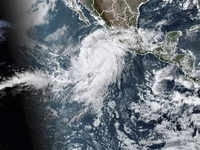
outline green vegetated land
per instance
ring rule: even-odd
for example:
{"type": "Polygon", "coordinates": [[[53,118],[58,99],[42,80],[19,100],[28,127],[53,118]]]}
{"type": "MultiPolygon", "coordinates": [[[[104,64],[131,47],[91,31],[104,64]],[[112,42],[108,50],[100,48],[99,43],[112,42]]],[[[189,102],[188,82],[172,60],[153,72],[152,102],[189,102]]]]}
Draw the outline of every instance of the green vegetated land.
{"type": "MultiPolygon", "coordinates": [[[[147,1],[148,0],[93,0],[81,0],[82,4],[91,11],[95,15],[103,19],[107,27],[121,27],[123,28],[136,27],[138,14],[139,16],[138,8],[141,4],[147,1]]],[[[171,31],[173,32],[168,32],[165,37],[165,40],[161,46],[150,52],[150,51],[143,49],[132,49],[135,53],[140,54],[144,54],[151,53],[157,57],[162,61],[164,61],[176,65],[182,69],[186,76],[188,78],[196,82],[198,81],[200,84],[200,80],[193,77],[191,75],[195,68],[195,58],[191,54],[186,52],[178,53],[177,52],[177,46],[179,39],[182,34],[180,31],[171,31]]]]}

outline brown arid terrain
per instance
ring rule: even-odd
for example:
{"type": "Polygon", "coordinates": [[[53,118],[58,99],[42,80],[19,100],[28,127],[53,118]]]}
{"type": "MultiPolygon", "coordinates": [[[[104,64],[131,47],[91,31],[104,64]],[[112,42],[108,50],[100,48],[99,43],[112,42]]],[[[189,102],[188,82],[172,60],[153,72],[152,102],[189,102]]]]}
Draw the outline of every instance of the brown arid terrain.
{"type": "Polygon", "coordinates": [[[136,26],[137,20],[138,14],[139,16],[138,8],[141,4],[145,2],[147,0],[81,0],[82,4],[88,8],[89,9],[93,11],[96,15],[100,17],[105,21],[107,25],[112,26],[120,27],[124,27],[126,28],[132,26],[136,26]]]}

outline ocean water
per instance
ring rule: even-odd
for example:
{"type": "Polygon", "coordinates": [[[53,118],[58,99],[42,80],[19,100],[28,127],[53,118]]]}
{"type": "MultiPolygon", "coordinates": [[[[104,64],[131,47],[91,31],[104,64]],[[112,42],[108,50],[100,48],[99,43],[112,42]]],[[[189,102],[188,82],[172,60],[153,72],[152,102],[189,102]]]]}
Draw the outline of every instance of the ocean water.
{"type": "MultiPolygon", "coordinates": [[[[37,122],[37,127],[32,128],[36,131],[35,137],[41,136],[40,144],[39,148],[57,150],[67,149],[70,150],[78,149],[85,150],[118,150],[181,149],[200,149],[199,142],[199,113],[200,107],[199,86],[184,77],[184,74],[177,66],[161,61],[151,54],[139,55],[132,51],[131,48],[137,48],[138,39],[142,38],[144,42],[140,44],[146,48],[156,47],[155,42],[159,42],[164,33],[168,31],[179,30],[185,30],[191,26],[196,24],[200,21],[194,18],[198,15],[197,9],[181,9],[176,4],[182,1],[176,1],[171,4],[166,2],[154,0],[148,2],[140,8],[141,13],[138,25],[141,28],[137,34],[135,27],[129,30],[117,29],[109,30],[104,28],[92,19],[92,25],[88,26],[78,19],[78,15],[65,5],[64,1],[60,0],[51,0],[49,1],[31,1],[34,7],[30,8],[34,10],[30,15],[30,20],[39,15],[33,24],[28,24],[26,28],[28,34],[23,38],[28,41],[19,46],[22,51],[24,61],[32,66],[33,72],[23,72],[9,78],[0,84],[1,89],[18,85],[19,84],[25,87],[32,86],[40,91],[41,96],[34,96],[30,103],[26,103],[30,113],[35,113],[34,117],[30,117],[30,123],[37,122]],[[125,43],[121,42],[123,39],[125,43]]],[[[190,36],[180,39],[180,48],[186,48],[182,43],[190,36]]],[[[187,49],[195,49],[198,54],[198,50],[191,46],[187,49]]],[[[193,37],[198,36],[196,32],[193,37]]]]}
{"type": "Polygon", "coordinates": [[[140,15],[138,21],[138,27],[145,28],[149,29],[160,30],[163,32],[175,31],[179,30],[183,31],[189,28],[194,25],[196,25],[200,23],[199,18],[199,13],[198,6],[196,1],[191,1],[187,2],[187,0],[166,1],[158,0],[151,0],[146,3],[140,7],[139,12],[140,10],[140,15]]]}

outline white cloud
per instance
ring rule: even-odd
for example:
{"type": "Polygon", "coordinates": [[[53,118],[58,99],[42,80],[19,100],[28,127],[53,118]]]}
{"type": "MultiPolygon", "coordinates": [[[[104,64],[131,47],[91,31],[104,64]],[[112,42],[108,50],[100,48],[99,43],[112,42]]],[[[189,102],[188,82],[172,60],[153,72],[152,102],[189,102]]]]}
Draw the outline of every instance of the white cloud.
{"type": "Polygon", "coordinates": [[[80,53],[78,58],[73,60],[73,64],[71,69],[72,73],[72,76],[76,78],[76,85],[74,89],[75,95],[74,99],[83,102],[87,104],[93,104],[96,106],[101,106],[103,102],[103,97],[106,91],[109,84],[116,81],[120,75],[124,64],[123,59],[125,52],[122,47],[119,46],[115,41],[111,41],[110,34],[109,34],[102,30],[97,30],[84,39],[81,44],[80,53]]]}
{"type": "Polygon", "coordinates": [[[18,73],[14,76],[0,83],[0,90],[2,90],[9,87],[13,87],[21,84],[28,86],[32,86],[37,89],[41,89],[42,88],[47,87],[47,86],[49,82],[46,75],[45,75],[40,72],[26,72],[22,73],[18,73]]]}
{"type": "Polygon", "coordinates": [[[6,22],[8,21],[0,20],[0,30],[1,28],[10,27],[11,26],[10,23],[6,22]]]}
{"type": "MultiPolygon", "coordinates": [[[[32,4],[32,9],[29,7],[32,11],[30,11],[31,21],[30,23],[33,25],[36,25],[48,23],[49,10],[54,10],[56,3],[57,0],[52,0],[46,1],[48,0],[43,0],[36,4],[36,3],[32,3],[35,4],[35,9],[33,6],[32,4]],[[33,12],[33,7],[34,9],[34,10],[33,12]]],[[[33,1],[35,2],[35,0],[33,1]]],[[[30,7],[30,4],[29,5],[30,7]]]]}
{"type": "Polygon", "coordinates": [[[67,29],[68,31],[68,26],[67,28],[64,24],[64,26],[58,29],[54,32],[46,37],[45,40],[46,41],[50,42],[51,41],[56,41],[63,37],[64,34],[65,36],[67,29]]]}
{"type": "Polygon", "coordinates": [[[49,10],[54,10],[56,5],[56,1],[58,0],[27,0],[16,0],[14,3],[15,6],[17,11],[16,12],[18,16],[18,22],[22,22],[25,29],[25,30],[29,28],[34,26],[48,23],[49,19],[49,10]]]}

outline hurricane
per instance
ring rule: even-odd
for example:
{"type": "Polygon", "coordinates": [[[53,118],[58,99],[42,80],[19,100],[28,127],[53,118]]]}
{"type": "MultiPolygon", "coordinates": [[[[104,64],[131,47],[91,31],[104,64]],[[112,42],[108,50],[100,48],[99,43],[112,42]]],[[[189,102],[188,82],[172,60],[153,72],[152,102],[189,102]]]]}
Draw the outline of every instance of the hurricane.
{"type": "MultiPolygon", "coordinates": [[[[179,5],[175,5],[179,1],[149,1],[142,4],[136,11],[140,11],[137,26],[128,28],[122,27],[108,27],[101,17],[89,11],[81,1],[61,0],[41,0],[26,4],[27,8],[25,17],[27,21],[22,33],[23,42],[19,44],[19,51],[23,54],[23,58],[31,67],[31,71],[21,71],[16,70],[14,75],[6,78],[2,78],[0,84],[0,90],[17,86],[27,90],[31,87],[43,92],[39,104],[41,103],[39,115],[45,123],[44,135],[50,144],[48,148],[53,150],[62,149],[72,150],[76,149],[101,150],[148,150],[155,149],[168,150],[189,149],[196,150],[200,149],[200,92],[198,72],[199,68],[196,47],[182,46],[185,39],[196,38],[200,31],[188,23],[193,19],[193,25],[198,23],[199,12],[191,12],[193,5],[197,5],[196,0],[192,3],[186,0],[179,5]],[[180,22],[185,22],[185,24],[174,25],[178,17],[174,17],[174,14],[180,17],[180,22]],[[153,9],[155,2],[159,3],[153,9]],[[165,8],[172,11],[167,12],[165,8]],[[148,14],[148,10],[153,13],[148,14]],[[155,11],[156,16],[152,16],[155,11]]],[[[103,11],[108,13],[114,11],[114,3],[112,9],[103,11]]],[[[126,13],[130,8],[126,7],[126,13]]],[[[198,40],[192,44],[198,44],[198,40]]]]}

